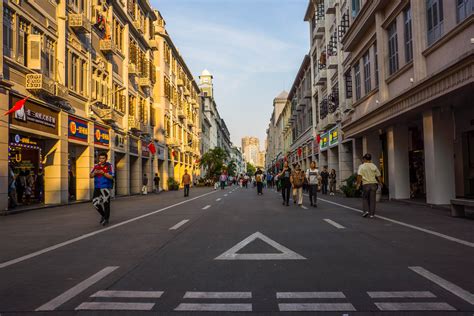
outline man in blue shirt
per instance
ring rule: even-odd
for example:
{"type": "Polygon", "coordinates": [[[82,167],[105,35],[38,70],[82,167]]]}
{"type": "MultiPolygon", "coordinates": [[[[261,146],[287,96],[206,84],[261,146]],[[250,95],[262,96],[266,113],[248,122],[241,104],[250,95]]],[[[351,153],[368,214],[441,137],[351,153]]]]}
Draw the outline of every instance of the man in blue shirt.
{"type": "Polygon", "coordinates": [[[100,223],[103,226],[107,225],[109,221],[110,213],[110,204],[111,190],[113,187],[113,179],[114,175],[113,166],[107,160],[107,153],[100,153],[98,159],[99,157],[99,163],[95,165],[90,174],[90,178],[94,178],[94,185],[93,204],[102,217],[100,223]]]}

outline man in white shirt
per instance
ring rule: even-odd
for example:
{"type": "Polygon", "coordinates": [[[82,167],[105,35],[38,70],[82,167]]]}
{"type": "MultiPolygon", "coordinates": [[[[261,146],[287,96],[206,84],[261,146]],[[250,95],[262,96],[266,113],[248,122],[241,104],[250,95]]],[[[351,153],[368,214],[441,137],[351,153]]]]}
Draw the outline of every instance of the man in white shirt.
{"type": "Polygon", "coordinates": [[[309,196],[311,206],[316,207],[317,207],[317,193],[318,185],[320,182],[321,176],[320,178],[319,171],[316,166],[316,162],[312,161],[308,170],[307,168],[306,175],[307,180],[308,178],[309,196]]]}
{"type": "Polygon", "coordinates": [[[382,185],[381,173],[377,167],[371,161],[371,154],[367,153],[363,156],[363,164],[360,165],[358,169],[357,184],[357,189],[359,189],[362,182],[363,194],[363,208],[364,212],[361,216],[366,217],[369,215],[370,218],[374,218],[375,214],[376,194],[378,184],[382,185]]]}

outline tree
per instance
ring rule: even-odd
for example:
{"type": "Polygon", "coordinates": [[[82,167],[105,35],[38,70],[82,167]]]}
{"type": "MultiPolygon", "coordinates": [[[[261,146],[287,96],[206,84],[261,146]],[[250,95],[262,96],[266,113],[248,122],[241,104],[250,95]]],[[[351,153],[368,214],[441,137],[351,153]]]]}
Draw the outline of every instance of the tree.
{"type": "Polygon", "coordinates": [[[231,160],[227,165],[227,171],[229,176],[237,176],[237,164],[235,160],[231,160]]]}
{"type": "Polygon", "coordinates": [[[227,152],[219,147],[210,150],[204,154],[201,158],[200,162],[200,166],[204,167],[206,171],[206,177],[209,179],[219,175],[223,168],[225,160],[227,159],[227,152]]]}
{"type": "Polygon", "coordinates": [[[250,163],[248,161],[247,166],[247,173],[249,176],[253,176],[255,174],[256,170],[255,166],[254,166],[250,163]]]}

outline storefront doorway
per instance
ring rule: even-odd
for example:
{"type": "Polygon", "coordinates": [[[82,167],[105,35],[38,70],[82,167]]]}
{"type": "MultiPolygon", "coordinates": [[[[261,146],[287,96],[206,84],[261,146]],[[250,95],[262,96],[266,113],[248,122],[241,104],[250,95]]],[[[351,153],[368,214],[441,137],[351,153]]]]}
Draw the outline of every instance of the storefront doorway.
{"type": "Polygon", "coordinates": [[[464,178],[464,188],[465,188],[464,192],[465,197],[470,198],[474,198],[474,131],[464,132],[462,136],[462,141],[463,145],[462,146],[463,150],[464,172],[463,171],[464,178]]]}
{"type": "Polygon", "coordinates": [[[413,125],[409,127],[409,167],[410,189],[410,198],[415,199],[426,199],[425,169],[424,148],[423,133],[422,122],[420,121],[417,125],[413,125]]]}

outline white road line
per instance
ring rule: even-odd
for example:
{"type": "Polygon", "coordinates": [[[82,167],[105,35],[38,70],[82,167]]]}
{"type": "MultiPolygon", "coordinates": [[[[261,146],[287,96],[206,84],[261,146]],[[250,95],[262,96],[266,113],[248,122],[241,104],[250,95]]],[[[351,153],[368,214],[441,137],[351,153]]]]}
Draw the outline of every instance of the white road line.
{"type": "Polygon", "coordinates": [[[278,299],[305,299],[334,298],[334,299],[341,298],[346,298],[346,296],[342,293],[344,292],[277,292],[276,297],[278,299]]]}
{"type": "Polygon", "coordinates": [[[345,227],[337,223],[336,222],[329,219],[324,219],[324,221],[325,221],[331,225],[332,225],[337,228],[340,229],[345,229],[345,227]]]}
{"type": "Polygon", "coordinates": [[[224,197],[227,197],[228,195],[229,194],[224,194],[224,197]]]}
{"type": "Polygon", "coordinates": [[[402,302],[404,303],[390,302],[380,302],[375,304],[380,310],[385,311],[453,311],[457,309],[448,304],[443,302],[439,303],[435,302],[412,302],[408,303],[402,302]]]}
{"type": "Polygon", "coordinates": [[[217,198],[216,201],[220,201],[221,199],[222,198],[217,198]]]}
{"type": "Polygon", "coordinates": [[[474,306],[474,294],[471,293],[452,283],[436,275],[421,267],[417,266],[415,267],[408,267],[413,271],[435,283],[441,287],[452,293],[460,298],[464,300],[474,306]]]}
{"type": "Polygon", "coordinates": [[[309,209],[305,206],[303,205],[300,207],[306,210],[309,209]]]}
{"type": "Polygon", "coordinates": [[[283,303],[278,305],[280,311],[318,311],[356,311],[355,307],[350,303],[283,303]]]}
{"type": "Polygon", "coordinates": [[[232,312],[252,312],[252,304],[215,304],[205,303],[201,304],[181,303],[174,311],[206,311],[223,312],[227,311],[232,312]]]}
{"type": "Polygon", "coordinates": [[[110,290],[108,291],[99,291],[92,295],[90,296],[92,297],[96,297],[117,298],[159,298],[163,295],[164,291],[116,291],[110,290]]]}
{"type": "Polygon", "coordinates": [[[172,227],[168,229],[171,230],[176,230],[188,222],[190,221],[187,219],[185,220],[183,220],[178,223],[172,227]]]}
{"type": "Polygon", "coordinates": [[[402,291],[392,292],[377,291],[373,292],[367,292],[368,295],[372,298],[436,298],[436,297],[432,292],[428,291],[402,291]]]}
{"type": "Polygon", "coordinates": [[[250,292],[194,292],[190,291],[192,292],[186,292],[183,298],[186,299],[186,298],[191,299],[191,298],[198,299],[251,299],[252,297],[252,293],[250,292]]]}
{"type": "Polygon", "coordinates": [[[150,310],[154,307],[155,303],[136,303],[114,302],[85,302],[78,306],[75,310],[150,310]]]}
{"type": "Polygon", "coordinates": [[[189,199],[183,201],[163,208],[128,220],[105,228],[101,228],[101,229],[94,232],[83,235],[55,245],[24,256],[1,263],[0,264],[0,269],[1,269],[40,255],[57,249],[68,245],[87,238],[94,236],[127,224],[147,217],[164,211],[169,209],[192,201],[211,194],[216,193],[216,190],[196,197],[189,199]]]}
{"type": "Polygon", "coordinates": [[[114,271],[119,267],[117,266],[111,266],[105,268],[92,276],[73,287],[62,294],[41,306],[36,309],[36,311],[53,311],[58,307],[71,299],[82,292],[108,275],[114,271]]]}
{"type": "MultiPolygon", "coordinates": [[[[463,240],[453,237],[446,235],[430,230],[402,222],[378,215],[376,215],[376,217],[387,221],[401,225],[407,227],[420,231],[440,237],[448,240],[474,248],[474,243],[463,240]]],[[[345,205],[330,201],[323,199],[319,198],[317,199],[327,203],[332,204],[348,209],[353,210],[357,212],[361,213],[364,211],[354,208],[345,205]]]]}
{"type": "Polygon", "coordinates": [[[211,205],[207,205],[202,208],[204,210],[205,210],[211,207],[211,205]]]}

